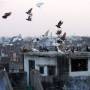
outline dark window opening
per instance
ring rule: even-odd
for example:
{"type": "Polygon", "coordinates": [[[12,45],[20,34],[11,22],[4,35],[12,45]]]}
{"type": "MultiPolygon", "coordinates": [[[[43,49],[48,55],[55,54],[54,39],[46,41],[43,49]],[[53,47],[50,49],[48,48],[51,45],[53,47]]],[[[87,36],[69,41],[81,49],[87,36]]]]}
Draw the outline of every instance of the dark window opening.
{"type": "Polygon", "coordinates": [[[35,61],[33,60],[29,60],[29,84],[31,84],[30,75],[30,71],[33,69],[35,69],[35,61]]]}
{"type": "Polygon", "coordinates": [[[29,70],[34,69],[35,69],[35,61],[31,60],[29,60],[29,70]]]}
{"type": "Polygon", "coordinates": [[[44,66],[40,66],[39,69],[40,73],[43,74],[44,74],[44,66]]]}
{"type": "Polygon", "coordinates": [[[55,75],[55,68],[57,67],[53,66],[49,66],[47,67],[48,69],[48,75],[55,75]]]}
{"type": "Polygon", "coordinates": [[[72,72],[77,71],[87,71],[88,69],[88,59],[71,59],[71,70],[72,72]]]}

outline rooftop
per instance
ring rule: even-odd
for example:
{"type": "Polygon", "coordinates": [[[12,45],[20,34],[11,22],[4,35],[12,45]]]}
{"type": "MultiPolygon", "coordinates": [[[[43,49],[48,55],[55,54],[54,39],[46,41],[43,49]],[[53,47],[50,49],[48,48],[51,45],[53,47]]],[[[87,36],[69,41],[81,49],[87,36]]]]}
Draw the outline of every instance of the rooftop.
{"type": "Polygon", "coordinates": [[[30,52],[24,53],[24,55],[29,56],[35,56],[48,57],[52,57],[61,56],[65,54],[62,52],[53,51],[49,51],[47,52],[30,52]]]}
{"type": "Polygon", "coordinates": [[[88,52],[82,51],[84,52],[80,51],[82,52],[78,51],[77,52],[71,53],[70,52],[70,57],[73,58],[90,58],[90,52],[88,52]]]}

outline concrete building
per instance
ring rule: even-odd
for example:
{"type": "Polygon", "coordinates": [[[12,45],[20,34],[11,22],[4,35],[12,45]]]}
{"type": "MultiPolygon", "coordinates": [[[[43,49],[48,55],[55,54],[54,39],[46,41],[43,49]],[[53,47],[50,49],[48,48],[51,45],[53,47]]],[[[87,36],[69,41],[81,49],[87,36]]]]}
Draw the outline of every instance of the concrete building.
{"type": "Polygon", "coordinates": [[[63,55],[61,53],[57,52],[53,51],[55,52],[49,52],[51,51],[47,52],[33,52],[25,53],[24,56],[24,71],[27,72],[27,84],[29,84],[30,78],[30,71],[33,69],[35,69],[39,71],[41,75],[41,76],[45,77],[46,76],[57,76],[58,72],[57,61],[57,56],[60,55],[58,56],[63,55]]]}
{"type": "Polygon", "coordinates": [[[67,70],[69,70],[67,75],[67,79],[65,79],[63,84],[64,90],[90,90],[90,52],[82,51],[84,52],[78,51],[76,52],[67,54],[69,55],[68,58],[69,63],[68,66],[69,69],[67,70]]]}
{"type": "MultiPolygon", "coordinates": [[[[60,90],[90,90],[90,52],[82,51],[84,52],[78,51],[72,52],[61,54],[63,53],[57,52],[53,52],[47,51],[49,52],[29,52],[24,54],[24,71],[27,72],[27,83],[29,86],[30,80],[30,73],[31,69],[37,69],[40,73],[42,77],[55,76],[58,78],[58,85],[60,90]]],[[[57,87],[53,85],[55,85],[54,80],[52,85],[55,87],[53,88],[57,87]]],[[[47,90],[49,89],[44,89],[47,90]]]]}
{"type": "Polygon", "coordinates": [[[70,54],[69,63],[69,76],[75,77],[76,76],[90,76],[90,52],[74,52],[76,53],[72,53],[70,54]]]}

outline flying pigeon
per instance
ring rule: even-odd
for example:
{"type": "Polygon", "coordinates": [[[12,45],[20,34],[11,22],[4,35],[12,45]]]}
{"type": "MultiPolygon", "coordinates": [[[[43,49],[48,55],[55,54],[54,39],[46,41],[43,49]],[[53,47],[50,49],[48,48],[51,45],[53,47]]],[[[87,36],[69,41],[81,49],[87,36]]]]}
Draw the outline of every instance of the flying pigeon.
{"type": "Polygon", "coordinates": [[[32,21],[32,20],[31,16],[27,16],[29,17],[25,20],[31,21],[32,21]]]}
{"type": "Polygon", "coordinates": [[[56,26],[57,28],[61,28],[61,25],[64,23],[60,20],[56,26]]]}
{"type": "Polygon", "coordinates": [[[62,30],[59,30],[55,33],[58,35],[60,35],[62,32],[62,30]]]}
{"type": "Polygon", "coordinates": [[[32,8],[26,12],[28,15],[32,16],[32,12],[31,14],[33,8],[32,8]]]}
{"type": "Polygon", "coordinates": [[[64,40],[66,39],[66,32],[62,35],[61,39],[64,40]]]}
{"type": "Polygon", "coordinates": [[[7,19],[7,17],[11,15],[11,12],[7,12],[9,13],[5,13],[2,17],[3,19],[7,19]]]}

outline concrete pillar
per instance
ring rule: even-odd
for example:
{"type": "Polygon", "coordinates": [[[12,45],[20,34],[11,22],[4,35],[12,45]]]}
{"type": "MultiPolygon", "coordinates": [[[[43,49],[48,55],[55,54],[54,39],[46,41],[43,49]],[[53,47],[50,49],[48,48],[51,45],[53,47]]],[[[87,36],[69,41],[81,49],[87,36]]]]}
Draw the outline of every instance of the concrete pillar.
{"type": "Polygon", "coordinates": [[[47,76],[48,74],[47,70],[47,66],[45,66],[44,69],[44,75],[47,76]]]}

